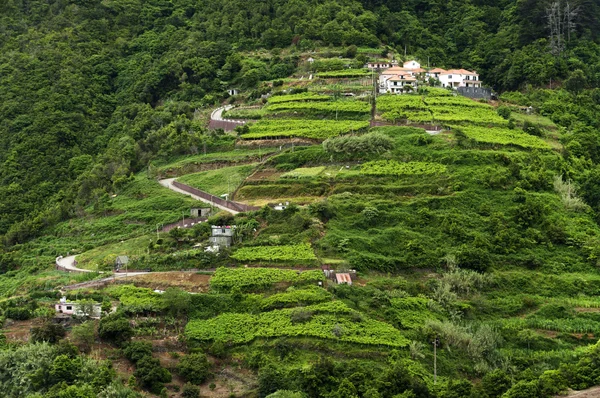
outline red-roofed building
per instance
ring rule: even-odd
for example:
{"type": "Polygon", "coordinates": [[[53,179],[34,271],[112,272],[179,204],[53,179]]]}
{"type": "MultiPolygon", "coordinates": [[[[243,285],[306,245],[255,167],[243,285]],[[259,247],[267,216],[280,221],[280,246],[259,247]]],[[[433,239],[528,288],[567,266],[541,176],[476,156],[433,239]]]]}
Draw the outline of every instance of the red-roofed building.
{"type": "Polygon", "coordinates": [[[418,82],[417,76],[420,74],[422,69],[411,69],[403,67],[394,67],[384,70],[379,77],[379,91],[385,93],[392,93],[397,94],[410,91],[416,91],[418,82]]]}
{"type": "Polygon", "coordinates": [[[444,87],[451,87],[455,89],[462,87],[481,87],[482,83],[479,79],[479,75],[474,71],[470,71],[463,69],[452,69],[440,73],[438,78],[443,88],[444,87]]]}

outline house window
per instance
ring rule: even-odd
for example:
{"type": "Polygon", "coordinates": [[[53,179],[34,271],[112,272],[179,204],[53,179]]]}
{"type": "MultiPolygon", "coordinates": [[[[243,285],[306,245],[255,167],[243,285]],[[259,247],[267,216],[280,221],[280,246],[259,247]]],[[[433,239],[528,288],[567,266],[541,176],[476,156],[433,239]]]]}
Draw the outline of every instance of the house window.
{"type": "Polygon", "coordinates": [[[449,75],[448,78],[451,79],[452,79],[452,75],[449,75]]]}
{"type": "Polygon", "coordinates": [[[62,307],[60,304],[58,307],[59,310],[63,308],[62,307]]]}
{"type": "Polygon", "coordinates": [[[68,310],[72,310],[72,306],[67,306],[66,309],[68,310]]]}
{"type": "Polygon", "coordinates": [[[225,234],[225,229],[222,229],[222,234],[225,234]]]}

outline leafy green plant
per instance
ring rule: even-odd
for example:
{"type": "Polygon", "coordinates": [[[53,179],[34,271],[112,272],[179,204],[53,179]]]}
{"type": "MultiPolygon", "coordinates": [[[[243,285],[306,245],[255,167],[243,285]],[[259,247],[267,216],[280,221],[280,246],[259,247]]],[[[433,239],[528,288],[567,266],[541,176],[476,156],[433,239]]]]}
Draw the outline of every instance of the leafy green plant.
{"type": "Polygon", "coordinates": [[[290,246],[266,246],[244,247],[237,250],[230,256],[238,261],[259,262],[274,262],[299,263],[306,264],[312,262],[317,259],[309,243],[307,243],[290,246]]]}
{"type": "Polygon", "coordinates": [[[402,175],[423,174],[435,174],[444,173],[447,169],[445,165],[435,163],[421,162],[412,162],[402,163],[395,161],[377,160],[379,161],[373,161],[362,164],[360,172],[367,175],[394,175],[398,176],[402,175]]]}

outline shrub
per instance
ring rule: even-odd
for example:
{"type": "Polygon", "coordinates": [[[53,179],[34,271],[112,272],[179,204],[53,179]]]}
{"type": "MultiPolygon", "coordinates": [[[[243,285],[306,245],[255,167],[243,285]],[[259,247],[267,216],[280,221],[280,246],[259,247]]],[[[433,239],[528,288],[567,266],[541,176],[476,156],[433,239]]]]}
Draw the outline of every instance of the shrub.
{"type": "Polygon", "coordinates": [[[170,382],[172,378],[171,374],[168,370],[161,367],[159,360],[148,355],[140,359],[137,363],[134,375],[141,385],[147,388],[152,392],[159,395],[163,388],[163,383],[170,382]]]}
{"type": "Polygon", "coordinates": [[[87,321],[80,325],[72,327],[71,337],[72,339],[81,351],[86,353],[90,351],[91,347],[95,340],[95,324],[91,321],[87,321]]]}
{"type": "Polygon", "coordinates": [[[112,314],[101,319],[98,329],[98,333],[100,338],[114,343],[118,345],[126,343],[135,334],[127,319],[121,314],[112,314]]]}
{"type": "Polygon", "coordinates": [[[31,318],[32,316],[32,312],[28,308],[16,307],[11,307],[5,310],[5,317],[10,319],[17,320],[27,320],[31,318]]]}
{"type": "Polygon", "coordinates": [[[130,360],[135,363],[144,357],[152,354],[152,346],[150,342],[144,341],[134,341],[125,346],[124,352],[125,356],[130,360]]]}
{"type": "Polygon", "coordinates": [[[497,369],[493,371],[488,373],[482,378],[481,383],[484,391],[488,394],[489,398],[495,398],[499,397],[511,387],[511,379],[509,375],[504,371],[500,369],[497,369]]]}
{"type": "Polygon", "coordinates": [[[302,309],[298,309],[293,311],[291,315],[291,320],[293,324],[304,323],[309,321],[313,316],[313,312],[306,310],[302,309]]]}
{"type": "Polygon", "coordinates": [[[199,398],[200,396],[200,388],[192,384],[188,383],[186,383],[183,387],[182,398],[199,398]]]}
{"type": "Polygon", "coordinates": [[[177,367],[178,373],[188,381],[194,384],[200,384],[204,382],[209,375],[210,364],[205,354],[199,353],[193,353],[195,354],[190,354],[182,358],[177,367]]]}
{"type": "Polygon", "coordinates": [[[54,344],[56,343],[65,336],[66,332],[65,328],[59,324],[55,324],[51,322],[47,322],[42,325],[31,329],[31,342],[46,342],[54,344]]]}
{"type": "Polygon", "coordinates": [[[499,106],[497,110],[498,115],[507,120],[510,119],[511,113],[511,111],[509,107],[505,106],[499,106]]]}
{"type": "Polygon", "coordinates": [[[537,381],[519,381],[505,393],[502,397],[507,398],[528,398],[535,397],[539,396],[539,390],[538,386],[537,381]]]}

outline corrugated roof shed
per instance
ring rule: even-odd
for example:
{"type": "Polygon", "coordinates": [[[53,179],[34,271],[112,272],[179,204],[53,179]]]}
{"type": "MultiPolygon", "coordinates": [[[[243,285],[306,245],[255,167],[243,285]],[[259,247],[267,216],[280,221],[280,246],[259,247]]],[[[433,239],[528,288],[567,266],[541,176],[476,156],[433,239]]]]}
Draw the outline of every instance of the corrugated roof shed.
{"type": "Polygon", "coordinates": [[[338,284],[342,284],[345,283],[349,285],[353,284],[351,279],[350,274],[346,273],[339,273],[337,274],[336,275],[336,280],[338,284]]]}

